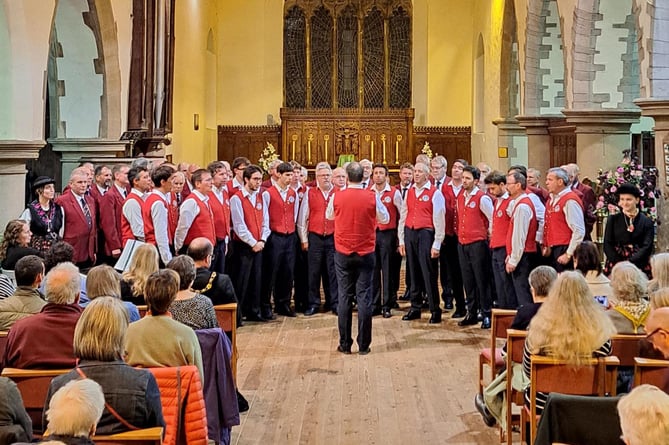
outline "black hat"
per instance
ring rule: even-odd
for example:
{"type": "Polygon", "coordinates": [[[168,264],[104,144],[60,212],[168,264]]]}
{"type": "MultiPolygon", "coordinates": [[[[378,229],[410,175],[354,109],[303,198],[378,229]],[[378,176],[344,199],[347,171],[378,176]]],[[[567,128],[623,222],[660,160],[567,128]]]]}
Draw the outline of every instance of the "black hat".
{"type": "Polygon", "coordinates": [[[50,184],[55,184],[55,182],[52,178],[45,176],[39,176],[34,182],[32,187],[34,191],[38,188],[43,187],[50,184]]]}
{"type": "Polygon", "coordinates": [[[636,198],[640,198],[640,191],[637,186],[634,185],[630,183],[625,183],[623,184],[622,184],[617,188],[616,193],[619,196],[624,194],[627,195],[631,195],[635,197],[636,198]]]}

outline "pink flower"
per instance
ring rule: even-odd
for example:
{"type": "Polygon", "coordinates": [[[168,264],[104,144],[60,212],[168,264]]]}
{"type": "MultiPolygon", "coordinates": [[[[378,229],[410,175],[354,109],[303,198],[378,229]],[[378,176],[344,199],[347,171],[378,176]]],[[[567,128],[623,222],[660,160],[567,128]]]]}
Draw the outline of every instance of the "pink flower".
{"type": "Polygon", "coordinates": [[[611,187],[610,190],[611,193],[615,193],[617,189],[617,188],[615,185],[611,187]]]}
{"type": "Polygon", "coordinates": [[[604,196],[600,196],[599,199],[599,201],[603,202],[604,200],[604,196]]]}
{"type": "Polygon", "coordinates": [[[603,197],[600,197],[600,201],[596,204],[596,209],[600,209],[604,207],[603,197]]]}
{"type": "Polygon", "coordinates": [[[650,211],[654,214],[656,213],[656,207],[651,207],[650,211]]]}
{"type": "Polygon", "coordinates": [[[624,168],[622,167],[618,167],[617,170],[618,173],[622,173],[624,172],[624,168]]]}
{"type": "Polygon", "coordinates": [[[653,199],[655,198],[655,194],[651,191],[648,195],[649,198],[653,199]]]}

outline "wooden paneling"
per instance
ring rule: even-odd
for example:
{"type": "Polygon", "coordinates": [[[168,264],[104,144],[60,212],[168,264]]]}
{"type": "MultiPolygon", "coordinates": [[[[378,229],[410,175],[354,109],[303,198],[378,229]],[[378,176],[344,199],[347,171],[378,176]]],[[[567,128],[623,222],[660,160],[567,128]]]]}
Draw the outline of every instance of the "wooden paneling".
{"type": "Polygon", "coordinates": [[[463,159],[471,163],[471,127],[415,127],[413,148],[409,162],[414,162],[416,156],[422,151],[425,142],[429,142],[431,151],[435,156],[438,154],[446,157],[450,164],[456,159],[463,159]]]}
{"type": "Polygon", "coordinates": [[[565,119],[550,119],[549,133],[551,137],[551,166],[559,166],[577,162],[577,155],[575,127],[567,123],[565,119]]]}
{"type": "Polygon", "coordinates": [[[280,146],[281,127],[278,125],[270,125],[266,126],[218,126],[218,159],[230,161],[237,157],[247,157],[253,163],[257,163],[261,153],[267,145],[267,142],[272,143],[280,155],[280,146]]]}

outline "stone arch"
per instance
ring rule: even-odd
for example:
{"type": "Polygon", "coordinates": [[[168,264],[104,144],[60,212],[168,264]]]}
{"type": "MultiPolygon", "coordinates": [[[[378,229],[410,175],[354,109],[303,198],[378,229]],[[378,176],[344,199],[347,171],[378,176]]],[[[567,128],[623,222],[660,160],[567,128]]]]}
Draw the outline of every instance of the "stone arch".
{"type": "Polygon", "coordinates": [[[564,87],[565,83],[564,76],[565,69],[561,25],[556,0],[542,0],[528,3],[525,48],[525,78],[523,96],[524,114],[529,116],[534,115],[557,114],[564,107],[565,103],[564,87]]]}
{"type": "Polygon", "coordinates": [[[513,118],[519,114],[520,100],[519,96],[520,80],[520,72],[518,56],[518,37],[514,1],[512,0],[506,0],[504,8],[504,16],[502,28],[501,54],[500,61],[500,118],[513,118]]]}

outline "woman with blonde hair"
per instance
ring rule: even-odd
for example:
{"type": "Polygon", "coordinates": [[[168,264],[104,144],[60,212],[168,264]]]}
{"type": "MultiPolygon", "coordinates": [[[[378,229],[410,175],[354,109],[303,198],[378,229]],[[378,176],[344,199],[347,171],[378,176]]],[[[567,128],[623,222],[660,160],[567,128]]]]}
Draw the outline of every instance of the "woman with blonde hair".
{"type": "Polygon", "coordinates": [[[669,307],[669,288],[662,288],[650,294],[650,303],[651,311],[662,307],[669,307]]]}
{"type": "Polygon", "coordinates": [[[121,298],[125,301],[129,301],[136,305],[145,305],[144,292],[144,288],[147,280],[150,275],[159,270],[159,258],[158,251],[155,246],[148,244],[144,244],[137,249],[132,259],[128,270],[123,273],[121,283],[121,298]]]}
{"type": "MultiPolygon", "coordinates": [[[[594,356],[608,356],[611,352],[611,336],[616,333],[615,327],[600,305],[594,298],[582,274],[574,271],[565,271],[560,275],[551,288],[548,297],[530,323],[524,350],[523,363],[523,372],[529,380],[531,367],[530,357],[532,354],[548,356],[578,366],[594,356]]],[[[540,413],[545,406],[547,394],[537,392],[537,408],[540,413]]],[[[529,395],[529,387],[525,394],[526,403],[530,404],[529,395]]]]}
{"type": "Polygon", "coordinates": [[[611,284],[613,291],[613,295],[615,302],[607,312],[615,326],[618,334],[637,334],[644,333],[644,327],[646,319],[650,312],[650,306],[644,297],[646,296],[648,280],[646,276],[639,268],[629,261],[624,261],[616,264],[611,271],[611,284]]]}
{"type": "Polygon", "coordinates": [[[648,289],[649,292],[654,292],[663,288],[669,287],[669,253],[659,253],[652,256],[650,260],[651,272],[653,277],[649,284],[648,289]]]}
{"type": "MultiPolygon", "coordinates": [[[[87,275],[86,288],[87,297],[91,300],[100,297],[107,296],[121,299],[121,289],[120,284],[121,276],[115,269],[108,265],[99,265],[90,269],[87,275]]],[[[132,302],[124,301],[123,303],[127,311],[130,323],[136,321],[141,318],[137,308],[132,302]]],[[[88,302],[79,304],[83,307],[87,307],[88,302]]]]}

